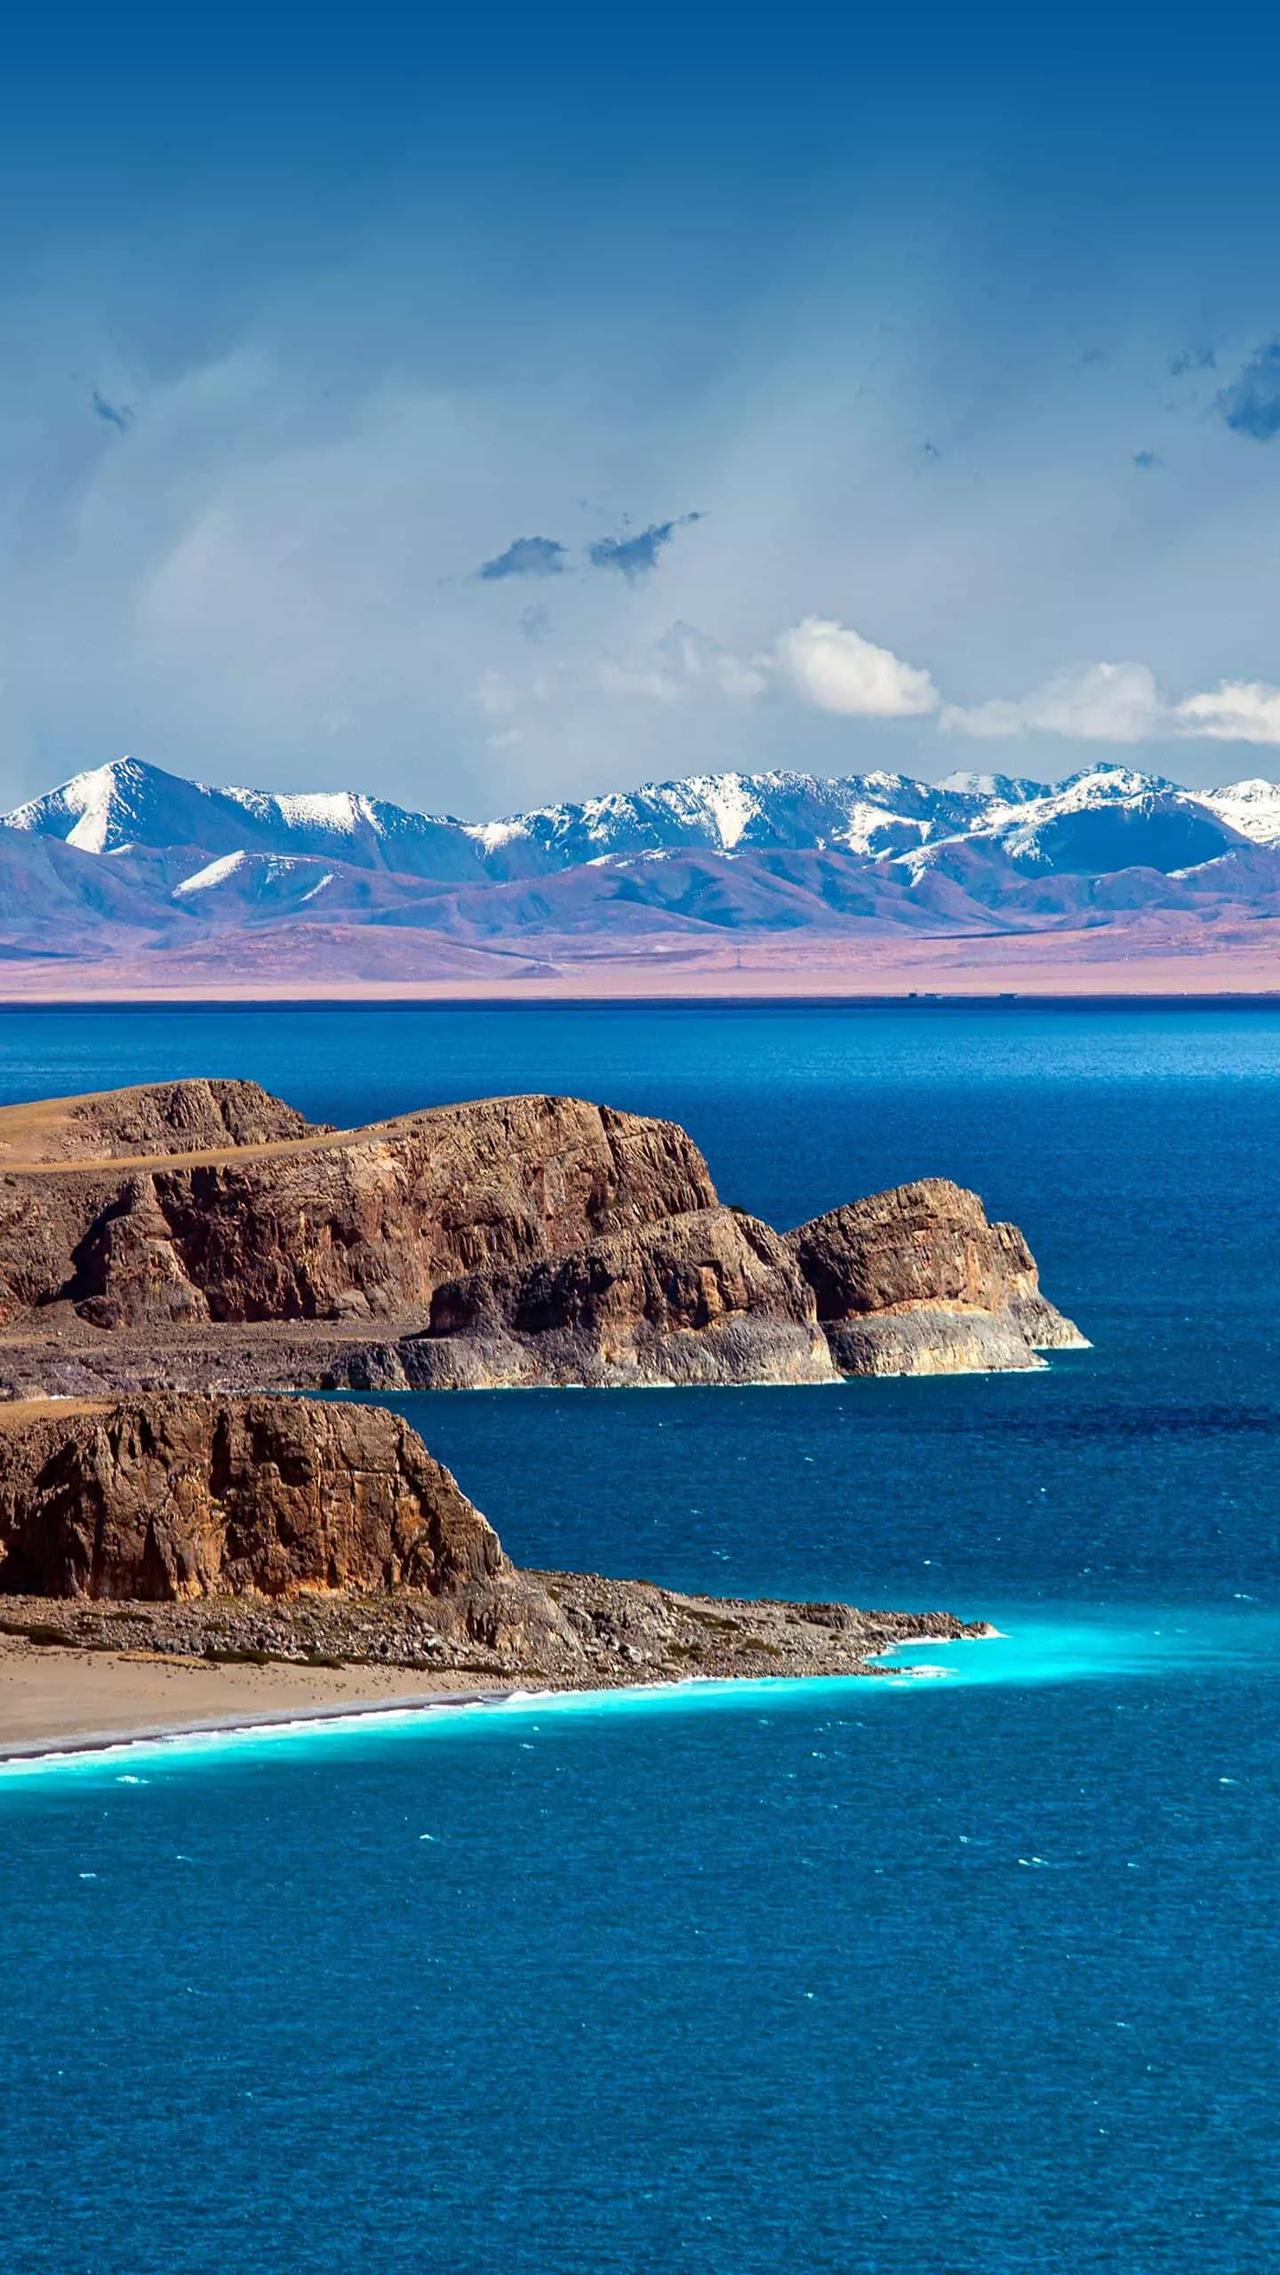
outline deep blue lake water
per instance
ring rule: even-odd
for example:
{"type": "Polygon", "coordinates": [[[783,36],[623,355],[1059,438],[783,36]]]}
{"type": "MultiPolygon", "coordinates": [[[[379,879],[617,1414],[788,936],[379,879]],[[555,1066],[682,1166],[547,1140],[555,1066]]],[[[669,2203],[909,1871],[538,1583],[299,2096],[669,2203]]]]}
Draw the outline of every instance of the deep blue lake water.
{"type": "Polygon", "coordinates": [[[1096,1343],[1035,1376],[764,1391],[503,1395],[398,1400],[520,1556],[741,1592],[827,1594],[996,1615],[1008,1640],[953,1649],[949,1682],[753,1686],[602,1704],[581,1701],[109,1758],[0,1779],[0,1891],[6,1942],[0,2045],[4,2265],[15,2275],[206,2275],[225,2268],[428,2275],[754,2275],[919,2267],[939,2275],[1250,2275],[1280,2258],[1276,1988],[1280,1834],[1280,1011],[1006,1006],[991,1008],[595,1008],[29,1012],[0,1014],[0,1099],[199,1072],[252,1074],[318,1116],[344,1122],[494,1090],[565,1089],[679,1117],[703,1144],[725,1196],[782,1223],[908,1175],[954,1174],[1027,1230],[1049,1291],[1096,1343]]]}

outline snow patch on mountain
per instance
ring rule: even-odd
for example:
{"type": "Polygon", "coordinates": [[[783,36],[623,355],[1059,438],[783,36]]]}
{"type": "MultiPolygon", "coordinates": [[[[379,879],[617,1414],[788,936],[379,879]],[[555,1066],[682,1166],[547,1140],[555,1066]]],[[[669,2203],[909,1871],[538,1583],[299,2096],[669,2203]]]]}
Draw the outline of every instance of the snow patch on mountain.
{"type": "Polygon", "coordinates": [[[738,845],[746,829],[759,812],[759,801],[752,795],[745,778],[738,773],[719,776],[702,776],[690,778],[687,787],[693,798],[699,802],[716,832],[721,850],[732,850],[738,845]]]}
{"type": "Polygon", "coordinates": [[[235,874],[246,867],[249,857],[244,848],[230,854],[217,858],[180,882],[174,889],[174,898],[190,896],[215,889],[231,879],[235,874]]]}
{"type": "Polygon", "coordinates": [[[1261,778],[1252,778],[1228,785],[1211,792],[1198,794],[1202,803],[1241,834],[1256,843],[1266,845],[1280,844],[1280,785],[1261,778]]]}

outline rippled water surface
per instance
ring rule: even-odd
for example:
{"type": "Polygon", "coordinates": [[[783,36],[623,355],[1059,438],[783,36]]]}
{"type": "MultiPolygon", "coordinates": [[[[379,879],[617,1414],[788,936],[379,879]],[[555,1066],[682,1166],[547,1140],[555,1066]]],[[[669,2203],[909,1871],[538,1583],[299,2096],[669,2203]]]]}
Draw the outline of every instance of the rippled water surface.
{"type": "Polygon", "coordinates": [[[1025,1227],[1051,1293],[1095,1341],[1041,1375],[787,1390],[465,1396],[398,1400],[521,1556],[715,1588],[944,1606],[997,1618],[1004,1640],[900,1656],[951,1670],[945,1679],[700,1688],[643,1700],[555,1702],[111,1756],[0,1780],[0,1888],[7,1943],[0,2035],[5,2263],[17,2275],[201,2275],[220,2269],[732,2275],[921,2267],[945,2275],[1252,2273],[1276,2262],[1280,1576],[1280,1014],[1270,1010],[1006,1007],[17,1013],[0,1018],[0,1097],[15,1098],[195,1072],[249,1073],[336,1122],[502,1089],[566,1089],[683,1119],[706,1149],[724,1196],[783,1223],[907,1175],[951,1173],[1025,1227]]]}

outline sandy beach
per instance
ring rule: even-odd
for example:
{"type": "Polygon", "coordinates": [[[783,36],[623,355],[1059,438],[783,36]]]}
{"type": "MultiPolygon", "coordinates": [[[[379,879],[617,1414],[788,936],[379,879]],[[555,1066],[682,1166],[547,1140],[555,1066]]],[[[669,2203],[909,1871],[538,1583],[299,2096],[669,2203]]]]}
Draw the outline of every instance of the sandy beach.
{"type": "Polygon", "coordinates": [[[0,1761],[81,1747],[91,1749],[120,1740],[356,1711],[423,1706],[504,1694],[511,1684],[481,1675],[460,1686],[456,1674],[414,1674],[411,1688],[404,1668],[361,1665],[332,1670],[290,1665],[223,1665],[156,1654],[62,1650],[0,1637],[0,1761]]]}

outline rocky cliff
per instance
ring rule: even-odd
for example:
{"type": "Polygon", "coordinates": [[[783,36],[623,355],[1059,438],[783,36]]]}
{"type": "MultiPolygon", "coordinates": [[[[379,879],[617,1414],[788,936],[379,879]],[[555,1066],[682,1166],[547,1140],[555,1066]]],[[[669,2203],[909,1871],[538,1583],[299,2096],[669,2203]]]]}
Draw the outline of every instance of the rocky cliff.
{"type": "Polygon", "coordinates": [[[988,1221],[979,1196],[946,1180],[930,1178],[872,1196],[811,1220],[787,1236],[787,1247],[812,1291],[837,1371],[851,1375],[1014,1369],[1035,1366],[1044,1348],[1083,1347],[1085,1338],[1041,1294],[1035,1261],[1018,1227],[988,1221]]]}
{"type": "Polygon", "coordinates": [[[380,1408],[258,1397],[180,1397],[168,1394],[98,1407],[10,1407],[0,1423],[0,1649],[61,1645],[212,1658],[369,1661],[576,1686],[673,1679],[693,1674],[852,1672],[896,1642],[984,1634],[946,1614],[863,1613],[841,1604],[793,1605],[690,1597],[649,1584],[580,1574],[522,1573],[509,1563],[493,1530],[402,1419],[380,1408]]]}
{"type": "Polygon", "coordinates": [[[812,1294],[779,1236],[757,1219],[720,1207],[675,1215],[631,1233],[615,1234],[516,1271],[476,1273],[442,1283],[432,1298],[428,1332],[403,1339],[384,1359],[388,1376],[416,1388],[549,1383],[625,1386],[642,1383],[777,1382],[830,1379],[835,1371],[815,1314],[812,1294]]]}
{"type": "Polygon", "coordinates": [[[60,1409],[5,1418],[0,1431],[0,1584],[7,1592],[158,1600],[249,1591],[284,1597],[306,1589],[418,1587],[434,1593],[494,1577],[505,1565],[495,1534],[400,1417],[378,1408],[278,1398],[196,1398],[161,1395],[104,1408],[60,1409]]]}
{"type": "Polygon", "coordinates": [[[1033,1259],[1015,1228],[988,1224],[977,1197],[937,1180],[850,1205],[785,1237],[720,1203],[702,1154],[676,1125],[570,1099],[528,1096],[434,1109],[348,1132],[315,1127],[250,1083],[170,1084],[0,1111],[0,1380],[14,1389],[88,1391],[159,1384],[266,1387],[831,1380],[833,1373],[1037,1364],[1033,1346],[1079,1339],[1039,1295],[1033,1259]]]}
{"type": "MultiPolygon", "coordinates": [[[[568,1099],[521,1097],[439,1109],[345,1133],[296,1128],[268,1139],[146,1147],[115,1162],[120,1125],[145,1130],[162,1105],[172,1117],[189,1085],[174,1085],[165,1092],[116,1093],[92,1103],[110,1137],[94,1164],[20,1155],[21,1132],[0,1112],[0,1146],[9,1150],[0,1178],[0,1309],[7,1320],[61,1301],[99,1325],[142,1328],[199,1317],[225,1321],[398,1317],[416,1305],[425,1308],[439,1282],[455,1275],[568,1252],[588,1240],[715,1204],[714,1188],[698,1150],[677,1126],[568,1099]]],[[[198,1085],[207,1094],[244,1086],[198,1085]]]]}

